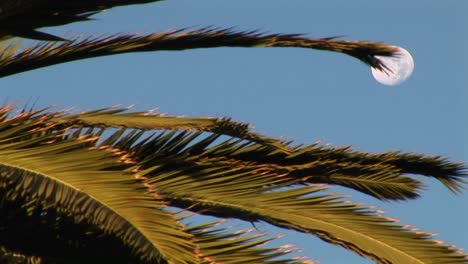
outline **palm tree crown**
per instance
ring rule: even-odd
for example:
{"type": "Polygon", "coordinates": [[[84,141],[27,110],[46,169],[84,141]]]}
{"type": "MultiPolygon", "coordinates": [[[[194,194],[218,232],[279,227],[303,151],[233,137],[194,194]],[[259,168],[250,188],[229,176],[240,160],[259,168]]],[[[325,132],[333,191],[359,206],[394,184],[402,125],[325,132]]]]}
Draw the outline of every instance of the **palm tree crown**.
{"type": "MultiPolygon", "coordinates": [[[[193,214],[209,215],[219,219],[234,218],[253,223],[261,221],[283,228],[313,235],[329,243],[337,245],[380,263],[464,263],[467,257],[461,250],[432,239],[432,234],[414,231],[391,218],[382,216],[378,210],[345,200],[343,196],[327,192],[329,185],[343,186],[385,201],[414,199],[420,195],[423,182],[412,175],[420,175],[437,180],[454,193],[461,193],[466,182],[466,170],[463,164],[450,161],[442,157],[400,152],[369,153],[356,151],[346,147],[327,147],[317,144],[303,146],[255,133],[249,125],[226,118],[193,118],[167,115],[151,112],[133,112],[125,108],[107,108],[78,113],[48,109],[15,111],[15,106],[6,105],[0,108],[0,262],[17,263],[312,263],[305,259],[290,257],[291,249],[284,247],[269,248],[264,244],[275,238],[253,232],[231,230],[219,224],[223,221],[194,224],[189,221],[193,214]]],[[[78,37],[68,39],[42,32],[37,29],[89,20],[98,11],[118,6],[156,2],[148,0],[114,0],[84,1],[36,0],[22,1],[8,0],[0,3],[0,61],[0,76],[4,77],[47,66],[93,57],[135,52],[222,47],[295,47],[333,51],[349,55],[379,70],[389,71],[378,56],[393,56],[396,48],[384,43],[364,41],[347,41],[334,38],[311,39],[298,34],[265,34],[260,32],[213,28],[190,30],[184,29],[143,35],[121,34],[99,37],[78,37]],[[23,48],[13,40],[13,36],[41,40],[23,48]]]]}

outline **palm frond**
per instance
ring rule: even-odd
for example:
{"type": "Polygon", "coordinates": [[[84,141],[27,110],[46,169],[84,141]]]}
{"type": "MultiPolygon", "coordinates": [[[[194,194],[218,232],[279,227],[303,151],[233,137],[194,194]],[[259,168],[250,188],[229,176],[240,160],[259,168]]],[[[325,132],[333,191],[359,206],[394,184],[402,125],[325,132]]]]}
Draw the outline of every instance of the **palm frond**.
{"type": "MultiPolygon", "coordinates": [[[[199,172],[196,177],[188,173],[176,172],[163,174],[158,172],[149,182],[155,186],[174,206],[185,208],[205,214],[221,217],[233,217],[248,221],[264,221],[277,226],[315,235],[326,241],[346,248],[380,263],[460,263],[464,261],[465,255],[446,245],[440,244],[435,240],[430,240],[430,234],[412,231],[394,222],[391,218],[381,217],[371,209],[351,203],[346,203],[339,196],[321,193],[326,188],[318,186],[311,186],[282,190],[269,190],[265,192],[254,187],[262,184],[262,180],[254,179],[241,174],[236,177],[223,177],[222,171],[213,176],[213,172],[208,170],[203,172],[199,172]]],[[[223,175],[229,174],[227,170],[223,175]]]]}
{"type": "Polygon", "coordinates": [[[291,178],[291,182],[336,184],[351,188],[383,200],[402,200],[418,197],[423,186],[421,181],[408,177],[403,174],[419,174],[439,179],[450,191],[459,192],[464,188],[466,174],[463,164],[449,162],[443,158],[430,156],[396,152],[377,154],[352,151],[349,147],[339,148],[326,148],[317,144],[301,147],[295,147],[288,143],[259,135],[250,131],[248,125],[221,118],[196,118],[164,116],[142,112],[126,113],[124,108],[107,108],[74,115],[60,114],[49,120],[55,125],[60,124],[67,127],[91,128],[102,127],[103,131],[109,128],[121,128],[117,132],[103,140],[103,144],[132,153],[134,159],[146,166],[151,166],[153,159],[170,161],[190,158],[191,163],[184,166],[224,166],[228,164],[239,166],[248,166],[261,172],[279,175],[286,175],[291,178]],[[212,145],[221,135],[234,137],[217,144],[212,145]],[[164,131],[169,128],[199,132],[177,134],[175,130],[164,131]],[[153,138],[142,132],[162,129],[161,133],[153,134],[153,138]],[[203,138],[201,132],[211,132],[211,136],[203,138]],[[123,136],[128,129],[136,129],[123,136]]]}
{"type": "Polygon", "coordinates": [[[54,207],[60,213],[72,218],[75,223],[88,223],[96,226],[103,232],[119,238],[129,248],[143,260],[164,263],[174,263],[195,262],[194,256],[195,248],[191,241],[191,236],[183,231],[183,227],[177,222],[171,214],[163,210],[165,206],[164,202],[155,198],[150,199],[143,189],[140,180],[134,178],[132,161],[124,156],[116,155],[120,152],[111,149],[95,148],[89,149],[87,141],[95,141],[95,138],[85,137],[63,140],[63,131],[59,130],[54,133],[41,132],[52,127],[43,128],[47,115],[37,116],[26,113],[1,123],[0,132],[0,182],[2,186],[8,185],[7,192],[1,197],[13,201],[21,198],[28,204],[37,204],[43,208],[54,207]],[[26,131],[24,136],[17,136],[17,131],[26,131]]]}
{"type": "MultiPolygon", "coordinates": [[[[134,159],[144,168],[163,163],[168,167],[179,166],[196,170],[207,168],[224,170],[233,167],[248,167],[255,172],[252,177],[256,174],[265,174],[281,176],[288,179],[290,184],[305,183],[326,183],[342,185],[366,193],[383,200],[400,200],[417,197],[422,183],[416,180],[402,175],[392,167],[375,165],[369,168],[358,164],[342,163],[335,161],[328,161],[314,160],[303,164],[285,165],[280,165],[253,160],[249,161],[238,160],[229,155],[231,152],[252,150],[252,146],[259,143],[244,139],[228,140],[217,144],[213,144],[222,134],[212,134],[205,137],[201,132],[192,132],[184,131],[179,133],[172,130],[144,136],[143,131],[121,129],[103,139],[101,145],[123,150],[131,154],[134,159]]],[[[272,140],[267,139],[263,146],[267,146],[272,140]]],[[[271,185],[275,181],[272,177],[271,185]]],[[[98,133],[102,136],[102,130],[98,133]]]]}
{"type": "MultiPolygon", "coordinates": [[[[289,158],[279,155],[274,158],[272,154],[267,157],[271,161],[276,160],[287,161],[287,164],[299,162],[302,160],[334,160],[345,163],[354,164],[358,164],[369,167],[376,166],[388,166],[393,168],[401,173],[413,174],[417,174],[435,178],[452,191],[456,193],[462,191],[468,175],[465,167],[463,163],[450,162],[445,158],[438,156],[430,156],[421,154],[397,152],[387,152],[374,154],[354,151],[349,147],[344,147],[326,148],[319,145],[315,144],[310,146],[302,148],[298,155],[293,152],[299,153],[296,151],[290,151],[289,158]]],[[[246,157],[252,153],[238,158],[242,159],[249,159],[246,157]]],[[[254,154],[256,159],[260,156],[254,154]]]]}
{"type": "Polygon", "coordinates": [[[282,246],[275,248],[265,248],[264,245],[276,238],[268,238],[262,233],[257,233],[249,234],[253,230],[239,230],[234,232],[230,232],[229,228],[216,227],[221,222],[212,222],[188,227],[187,232],[193,234],[197,243],[200,247],[200,258],[203,263],[247,264],[254,263],[285,264],[313,263],[296,257],[292,259],[284,259],[286,255],[295,251],[291,249],[289,245],[282,246]]]}
{"type": "Polygon", "coordinates": [[[166,160],[169,164],[173,160],[181,160],[181,157],[190,157],[191,166],[226,166],[226,160],[230,160],[231,165],[256,167],[258,171],[291,177],[291,182],[336,184],[351,188],[383,200],[404,200],[418,197],[423,186],[421,181],[409,177],[403,174],[420,174],[436,178],[451,190],[458,193],[463,187],[465,175],[463,164],[447,162],[438,157],[395,152],[378,154],[371,154],[352,151],[349,147],[339,148],[328,148],[315,144],[309,146],[299,147],[251,132],[248,125],[235,122],[226,119],[206,118],[193,118],[162,116],[155,114],[148,115],[142,112],[132,113],[125,113],[123,109],[111,109],[107,108],[77,115],[63,115],[52,119],[53,122],[62,123],[67,126],[86,128],[98,126],[104,128],[123,128],[106,139],[102,143],[132,153],[134,159],[149,166],[152,159],[166,160]],[[144,135],[142,131],[147,131],[170,128],[213,133],[204,140],[201,133],[181,133],[177,135],[176,131],[164,132],[151,136],[144,135]],[[233,138],[210,146],[222,134],[233,138]],[[137,130],[124,136],[126,128],[137,130]]]}
{"type": "Polygon", "coordinates": [[[35,264],[41,264],[40,258],[34,256],[30,256],[20,253],[11,251],[4,247],[0,246],[0,263],[14,263],[35,264]]]}
{"type": "MultiPolygon", "coordinates": [[[[459,263],[464,259],[464,255],[446,245],[440,245],[426,233],[414,232],[400,225],[395,224],[393,219],[378,216],[374,210],[350,203],[346,203],[337,196],[319,193],[325,187],[312,186],[282,190],[280,189],[295,183],[284,175],[252,164],[240,163],[225,157],[223,161],[206,159],[192,155],[179,155],[179,159],[170,157],[171,151],[191,148],[173,148],[176,144],[166,137],[163,144],[158,144],[157,150],[165,154],[151,157],[146,151],[145,158],[150,159],[153,166],[146,171],[148,182],[174,206],[185,208],[204,214],[227,218],[237,218],[247,221],[265,221],[276,226],[313,234],[327,241],[347,248],[381,263],[423,263],[433,260],[437,263],[459,263]],[[190,162],[197,164],[190,167],[190,162]]],[[[178,136],[175,141],[187,143],[178,136]]],[[[194,149],[201,149],[194,144],[194,149]]],[[[212,147],[220,149],[219,145],[212,147]]]]}
{"type": "Polygon", "coordinates": [[[360,41],[348,41],[331,38],[312,39],[304,37],[300,34],[263,34],[256,31],[235,31],[227,29],[214,29],[206,28],[198,30],[187,31],[182,29],[168,32],[150,34],[141,36],[137,35],[116,35],[107,37],[95,38],[74,39],[68,42],[59,43],[53,42],[44,42],[36,44],[12,56],[4,57],[0,62],[0,77],[11,75],[39,68],[67,62],[89,58],[132,52],[142,52],[168,50],[177,51],[189,49],[225,47],[293,47],[332,51],[349,55],[374,68],[384,71],[389,70],[378,57],[383,56],[394,56],[398,49],[393,46],[378,42],[360,41]]]}
{"type": "Polygon", "coordinates": [[[95,1],[87,0],[69,0],[65,1],[59,0],[5,0],[0,2],[0,39],[11,37],[21,37],[51,41],[64,41],[65,39],[46,33],[34,30],[43,27],[59,26],[71,23],[90,20],[90,16],[102,10],[118,6],[141,4],[160,1],[161,0],[99,0],[95,1]]]}
{"type": "Polygon", "coordinates": [[[217,134],[221,134],[238,138],[248,139],[257,142],[268,142],[268,139],[250,131],[250,125],[245,123],[235,122],[228,118],[221,118],[203,117],[195,118],[179,116],[172,116],[155,113],[150,111],[146,112],[127,112],[129,108],[105,108],[92,111],[75,114],[63,114],[51,119],[50,122],[59,124],[70,128],[73,127],[114,128],[124,128],[137,129],[142,131],[157,130],[173,130],[196,131],[212,132],[217,134]]]}
{"type": "MultiPolygon", "coordinates": [[[[327,241],[347,248],[381,263],[422,263],[431,259],[441,263],[459,263],[464,257],[457,249],[438,244],[425,233],[414,232],[394,223],[391,219],[380,216],[372,209],[343,201],[339,196],[323,193],[325,187],[314,183],[340,184],[385,199],[406,199],[416,196],[420,183],[400,174],[404,170],[392,159],[357,159],[353,156],[361,153],[351,151],[347,148],[326,148],[316,145],[295,147],[288,143],[272,139],[260,142],[243,138],[240,132],[236,138],[220,139],[223,134],[210,131],[210,125],[200,127],[180,125],[181,132],[165,129],[159,124],[158,115],[144,115],[140,113],[126,113],[119,109],[102,109],[78,115],[67,115],[62,112],[45,114],[41,112],[23,113],[8,119],[8,109],[0,112],[0,161],[9,168],[18,170],[14,177],[8,174],[1,179],[15,188],[8,188],[27,198],[32,187],[37,186],[37,194],[47,207],[51,199],[58,203],[60,210],[68,204],[73,208],[80,208],[81,204],[63,201],[54,193],[62,188],[72,193],[84,190],[100,205],[104,204],[115,212],[128,203],[120,201],[113,205],[113,200],[102,195],[116,188],[119,198],[130,201],[141,200],[141,210],[163,208],[162,200],[173,206],[204,214],[227,218],[231,217],[249,221],[264,221],[277,226],[315,235],[327,241]],[[98,182],[73,173],[84,170],[100,177],[98,182]],[[131,188],[140,182],[133,178],[130,169],[136,170],[143,186],[139,191],[131,188]],[[112,128],[118,128],[113,134],[103,133],[112,128]],[[117,154],[124,162],[116,162],[117,157],[110,152],[117,154]],[[33,180],[25,179],[34,172],[33,180]],[[111,176],[108,172],[121,171],[111,176]],[[126,160],[135,164],[124,164],[126,160]]],[[[193,239],[194,233],[188,234],[182,230],[173,230],[164,225],[161,232],[167,236],[167,242],[175,235],[180,247],[177,251],[170,247],[167,251],[174,253],[184,249],[194,250],[193,242],[199,248],[205,246],[203,240],[193,239]]],[[[168,217],[167,212],[156,210],[150,214],[157,219],[168,217]]],[[[460,173],[463,169],[462,165],[455,165],[460,173]]],[[[462,179],[463,175],[458,174],[456,179],[462,179]]],[[[93,219],[91,212],[86,217],[93,219]]],[[[249,136],[248,128],[244,134],[249,136]]],[[[151,225],[162,225],[158,222],[151,225]]]]}
{"type": "MultiPolygon", "coordinates": [[[[391,185],[383,187],[392,189],[400,184],[411,186],[420,189],[420,181],[401,176],[405,174],[417,174],[435,178],[445,185],[448,189],[456,193],[463,190],[467,175],[465,167],[463,163],[450,162],[445,158],[420,154],[396,152],[389,152],[373,154],[354,151],[347,147],[341,147],[327,148],[317,144],[303,147],[293,147],[288,143],[277,141],[268,145],[252,144],[244,148],[237,148],[229,146],[225,148],[219,148],[209,152],[214,157],[218,155],[225,155],[232,158],[249,162],[253,161],[262,163],[279,165],[285,167],[293,167],[293,173],[298,176],[313,175],[318,175],[320,179],[325,180],[321,175],[325,175],[326,180],[331,180],[323,183],[334,183],[332,178],[336,179],[336,183],[345,181],[350,183],[349,187],[354,188],[369,194],[373,193],[370,185],[363,186],[364,182],[370,184],[380,179],[381,183],[387,182],[391,185]],[[303,166],[320,160],[321,165],[313,166],[303,166]],[[361,184],[365,189],[359,188],[361,184]]],[[[311,177],[311,182],[318,179],[311,177]]]]}
{"type": "MultiPolygon", "coordinates": [[[[124,149],[143,166],[148,167],[165,162],[169,168],[172,163],[177,162],[187,168],[195,170],[206,168],[223,168],[227,166],[248,167],[260,174],[265,173],[289,178],[290,184],[303,183],[325,183],[345,186],[370,195],[383,200],[404,200],[418,197],[422,187],[422,182],[404,175],[401,169],[395,165],[378,160],[372,163],[364,164],[324,156],[320,157],[312,155],[316,151],[322,151],[323,147],[314,145],[295,149],[272,139],[261,142],[256,142],[243,138],[229,139],[213,144],[219,138],[219,134],[213,134],[204,138],[201,133],[192,133],[184,132],[177,134],[174,130],[153,135],[153,138],[148,137],[136,144],[127,144],[136,141],[125,138],[120,138],[116,133],[113,137],[113,147],[124,149]]],[[[463,165],[454,163],[460,169],[453,175],[439,176],[451,185],[463,187],[463,165]]]]}

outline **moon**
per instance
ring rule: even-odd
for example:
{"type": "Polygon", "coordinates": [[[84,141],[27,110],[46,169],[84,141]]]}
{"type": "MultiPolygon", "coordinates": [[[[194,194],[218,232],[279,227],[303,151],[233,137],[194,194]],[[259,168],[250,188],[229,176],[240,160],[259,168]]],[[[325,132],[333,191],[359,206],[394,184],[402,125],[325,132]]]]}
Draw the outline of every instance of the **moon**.
{"type": "Polygon", "coordinates": [[[405,49],[401,47],[396,47],[398,50],[393,57],[383,56],[375,56],[379,59],[392,71],[390,72],[387,70],[386,72],[373,68],[371,70],[373,77],[380,83],[385,85],[392,86],[400,84],[406,80],[410,77],[414,69],[414,61],[410,53],[405,49]]]}

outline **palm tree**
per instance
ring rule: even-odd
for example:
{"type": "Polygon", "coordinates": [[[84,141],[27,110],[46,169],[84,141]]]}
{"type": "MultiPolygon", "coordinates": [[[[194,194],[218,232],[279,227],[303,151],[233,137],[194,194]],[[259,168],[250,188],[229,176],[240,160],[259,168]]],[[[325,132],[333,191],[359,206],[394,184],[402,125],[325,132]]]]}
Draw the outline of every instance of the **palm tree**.
{"type": "MultiPolygon", "coordinates": [[[[334,148],[317,145],[301,146],[252,132],[249,125],[226,118],[195,118],[168,116],[151,112],[132,112],[124,108],[108,108],[80,113],[47,109],[15,111],[15,106],[0,107],[0,262],[11,263],[306,263],[311,261],[289,257],[290,250],[283,247],[269,248],[264,244],[275,238],[260,234],[231,230],[219,225],[222,220],[193,225],[188,221],[193,214],[213,216],[219,219],[233,218],[253,223],[262,221],[279,227],[313,235],[380,263],[465,263],[466,255],[459,249],[433,240],[430,233],[417,232],[398,224],[391,218],[381,216],[375,209],[346,201],[339,195],[325,192],[329,185],[345,186],[384,201],[415,199],[420,193],[423,182],[410,176],[418,174],[436,179],[454,193],[462,191],[466,175],[464,165],[436,156],[396,152],[373,154],[355,151],[347,147],[334,148]]],[[[180,30],[143,35],[121,34],[104,37],[81,37],[66,39],[39,31],[41,27],[57,26],[87,20],[99,10],[124,5],[157,2],[149,0],[104,0],[92,1],[32,0],[27,1],[7,0],[0,3],[0,38],[4,40],[0,50],[0,73],[2,77],[56,64],[93,57],[141,51],[178,50],[226,46],[241,47],[295,47],[327,50],[350,55],[377,69],[388,70],[378,57],[393,55],[396,49],[383,43],[340,40],[336,38],[311,39],[295,34],[264,34],[254,31],[239,32],[227,29],[207,28],[196,30],[180,30]],[[16,36],[43,40],[23,48],[11,38],[16,36]]]]}

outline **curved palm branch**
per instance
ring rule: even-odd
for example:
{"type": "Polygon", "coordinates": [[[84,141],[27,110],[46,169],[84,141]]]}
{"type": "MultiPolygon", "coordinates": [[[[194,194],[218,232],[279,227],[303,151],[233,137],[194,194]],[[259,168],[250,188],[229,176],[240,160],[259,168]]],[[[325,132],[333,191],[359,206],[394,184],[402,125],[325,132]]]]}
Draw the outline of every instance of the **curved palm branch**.
{"type": "Polygon", "coordinates": [[[142,131],[161,129],[162,130],[175,130],[198,131],[218,133],[229,136],[251,140],[257,142],[271,142],[272,140],[250,131],[250,125],[245,123],[235,122],[228,118],[223,118],[201,117],[197,118],[177,116],[170,116],[163,114],[158,114],[153,111],[139,112],[126,112],[130,108],[116,108],[114,107],[95,110],[78,114],[66,115],[62,114],[56,116],[51,119],[52,123],[67,127],[88,127],[99,128],[97,127],[107,128],[111,127],[118,128],[133,128],[142,131]]]}
{"type": "MultiPolygon", "coordinates": [[[[146,173],[149,178],[148,182],[174,206],[185,207],[206,214],[221,217],[233,217],[248,221],[264,221],[282,227],[313,234],[331,243],[337,244],[370,258],[379,263],[426,263],[434,260],[438,263],[460,262],[465,256],[455,251],[445,255],[447,248],[439,245],[437,241],[429,240],[430,235],[423,233],[416,233],[394,223],[392,219],[378,216],[373,210],[353,204],[346,204],[339,197],[325,194],[317,194],[325,188],[311,186],[286,190],[277,190],[294,183],[279,172],[243,163],[238,163],[233,159],[218,160],[218,165],[209,159],[203,160],[203,155],[179,155],[198,164],[190,167],[190,162],[184,162],[182,157],[172,163],[155,154],[154,158],[148,158],[148,152],[143,156],[154,161],[146,173]]],[[[166,157],[175,144],[167,142],[161,145],[158,139],[157,150],[162,152],[166,157]],[[166,150],[160,145],[169,146],[166,150]]],[[[185,142],[178,138],[173,141],[178,141],[185,142]]],[[[201,148],[194,144],[194,148],[201,148]]]]}
{"type": "Polygon", "coordinates": [[[132,52],[140,52],[170,50],[181,50],[203,48],[228,47],[288,47],[305,48],[331,51],[346,54],[358,59],[370,66],[383,71],[389,70],[377,56],[393,56],[398,48],[379,42],[357,41],[346,41],[333,38],[326,38],[316,39],[306,38],[299,34],[264,34],[254,31],[237,32],[227,29],[211,29],[207,28],[193,31],[180,30],[146,35],[116,35],[107,37],[95,38],[74,39],[69,42],[58,43],[54,42],[45,42],[39,43],[14,54],[8,50],[9,56],[3,55],[0,60],[0,77],[11,75],[39,68],[67,62],[89,58],[132,52]]]}
{"type": "MultiPolygon", "coordinates": [[[[25,60],[22,64],[30,64],[35,61],[31,67],[23,68],[11,61],[7,63],[0,63],[2,70],[7,65],[14,67],[0,72],[1,77],[29,70],[74,60],[137,51],[178,50],[200,48],[227,47],[293,47],[308,48],[338,52],[352,56],[377,69],[384,71],[391,71],[377,56],[394,56],[398,48],[380,42],[358,41],[342,41],[332,37],[317,39],[305,38],[300,34],[263,34],[256,31],[237,32],[226,29],[206,29],[190,31],[180,30],[162,33],[156,33],[144,36],[132,35],[117,35],[99,38],[75,39],[67,43],[63,43],[56,46],[52,44],[38,44],[17,55],[17,59],[25,60]],[[32,56],[28,60],[24,55],[32,56]],[[41,59],[39,63],[37,54],[41,59]]],[[[65,39],[42,32],[34,31],[35,28],[64,25],[73,22],[90,20],[90,16],[101,10],[118,6],[156,2],[160,0],[115,0],[81,1],[73,0],[69,1],[53,0],[30,0],[24,1],[10,0],[0,4],[0,40],[13,36],[19,36],[50,41],[61,41],[65,39]]]]}
{"type": "Polygon", "coordinates": [[[463,164],[449,162],[445,159],[417,154],[392,152],[377,154],[371,154],[352,151],[349,147],[341,148],[326,148],[316,144],[303,147],[293,147],[288,143],[264,137],[250,131],[248,125],[221,118],[194,118],[163,116],[146,112],[124,113],[125,109],[113,109],[103,109],[77,115],[61,115],[50,119],[54,124],[59,123],[68,127],[82,128],[110,127],[123,128],[101,143],[132,153],[134,159],[146,166],[152,166],[149,157],[162,157],[169,162],[173,158],[186,157],[187,165],[204,166],[225,165],[228,159],[238,166],[248,166],[266,173],[273,173],[289,177],[292,183],[323,183],[340,185],[351,188],[384,200],[401,200],[418,197],[423,183],[404,174],[419,174],[439,179],[448,189],[460,193],[463,187],[465,174],[463,164]],[[143,132],[156,129],[168,129],[173,132],[156,134],[153,138],[144,136],[143,132]],[[221,134],[232,138],[209,148],[219,137],[221,134]],[[177,135],[174,129],[199,131],[196,133],[181,133],[177,135]],[[126,128],[137,129],[123,137],[126,128]],[[203,139],[201,132],[215,133],[203,139]]]}
{"type": "MultiPolygon", "coordinates": [[[[246,148],[240,149],[236,148],[218,149],[209,153],[214,157],[221,154],[243,161],[254,161],[276,165],[280,167],[290,166],[291,173],[297,177],[304,175],[327,175],[321,179],[333,179],[337,182],[350,183],[352,188],[369,187],[365,193],[372,194],[382,194],[386,190],[390,191],[399,184],[412,186],[417,189],[421,186],[419,181],[401,177],[402,174],[417,174],[435,178],[445,185],[450,190],[456,193],[462,192],[466,174],[463,163],[453,163],[439,156],[429,156],[411,153],[389,152],[378,154],[372,154],[352,151],[349,147],[337,148],[328,148],[315,144],[309,146],[297,148],[281,148],[285,151],[279,151],[273,146],[263,146],[259,144],[253,144],[246,148]],[[388,181],[389,186],[381,186],[384,190],[377,189],[374,193],[371,188],[373,183],[383,184],[388,181]],[[306,165],[319,161],[322,165],[306,165]]],[[[398,199],[403,197],[394,197],[398,199]]]]}
{"type": "MultiPolygon", "coordinates": [[[[162,178],[159,173],[153,182],[173,206],[184,206],[193,210],[198,210],[204,214],[225,217],[233,217],[248,221],[264,221],[280,227],[293,229],[297,231],[312,234],[326,241],[343,247],[374,260],[378,263],[440,263],[460,263],[464,261],[465,255],[434,240],[430,240],[430,233],[414,232],[397,224],[390,218],[379,217],[376,213],[369,209],[355,204],[347,204],[336,196],[317,193],[324,188],[311,186],[287,190],[270,192],[250,191],[245,188],[241,190],[225,187],[227,181],[216,180],[211,177],[209,179],[199,176],[196,181],[181,174],[182,175],[166,174],[167,178],[162,178]],[[199,181],[203,182],[210,181],[205,187],[200,185],[199,181]]],[[[223,178],[235,184],[255,186],[252,181],[242,180],[234,181],[232,176],[223,178]]],[[[238,175],[239,178],[247,175],[238,175]]],[[[216,176],[221,177],[219,172],[216,176]]]]}

